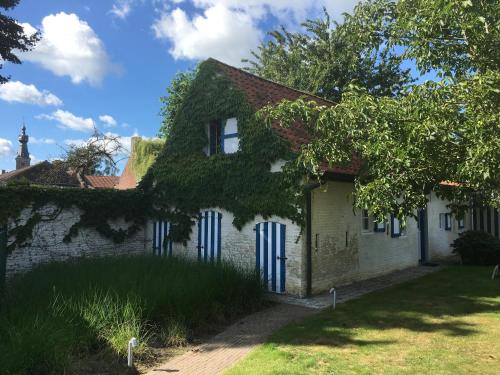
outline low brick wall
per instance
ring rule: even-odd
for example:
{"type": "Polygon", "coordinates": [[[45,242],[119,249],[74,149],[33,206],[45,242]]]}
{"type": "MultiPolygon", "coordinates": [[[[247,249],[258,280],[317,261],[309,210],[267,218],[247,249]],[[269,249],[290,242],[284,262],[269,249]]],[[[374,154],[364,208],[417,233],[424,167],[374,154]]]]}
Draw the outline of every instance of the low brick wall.
{"type": "MultiPolygon", "coordinates": [[[[146,248],[145,229],[141,229],[137,234],[120,244],[115,244],[111,239],[104,237],[93,228],[81,228],[78,235],[66,244],[63,239],[73,224],[79,220],[80,212],[77,208],[63,210],[54,220],[44,221],[36,225],[33,231],[33,237],[25,246],[16,248],[7,256],[6,265],[6,273],[8,278],[17,273],[25,272],[40,264],[59,261],[66,261],[74,258],[127,255],[144,253],[146,248]]],[[[121,219],[111,224],[114,229],[127,228],[127,224],[121,219]]],[[[19,219],[20,224],[25,222],[29,216],[29,210],[24,210],[19,219]]],[[[54,211],[55,207],[47,206],[40,210],[47,215],[54,211]]],[[[15,224],[11,223],[10,228],[15,224]]],[[[14,239],[10,238],[9,243],[14,239]]]]}

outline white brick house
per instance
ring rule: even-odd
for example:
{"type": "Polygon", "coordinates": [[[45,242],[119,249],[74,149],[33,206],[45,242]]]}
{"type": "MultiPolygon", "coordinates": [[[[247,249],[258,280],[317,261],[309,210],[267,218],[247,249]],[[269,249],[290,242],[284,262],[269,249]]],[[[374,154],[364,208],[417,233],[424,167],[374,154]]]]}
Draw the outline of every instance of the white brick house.
{"type": "MultiPolygon", "coordinates": [[[[306,195],[305,209],[303,213],[305,225],[301,226],[288,219],[274,216],[265,220],[258,215],[239,230],[233,226],[233,213],[218,207],[206,207],[202,209],[197,223],[193,226],[191,235],[186,244],[168,243],[163,239],[169,232],[169,223],[151,223],[147,233],[156,253],[186,256],[203,260],[218,259],[230,261],[244,268],[260,270],[270,291],[303,296],[324,291],[332,287],[384,274],[396,270],[412,266],[450,253],[449,243],[457,236],[458,230],[434,230],[440,213],[446,213],[445,203],[432,195],[424,222],[409,218],[404,229],[395,217],[387,217],[384,223],[374,223],[373,219],[366,216],[366,210],[353,210],[353,197],[354,181],[361,163],[355,159],[350,166],[342,168],[326,168],[322,184],[310,187],[306,195]]],[[[304,96],[325,105],[333,104],[320,99],[261,78],[213,60],[223,74],[243,93],[254,108],[258,109],[269,103],[276,103],[283,99],[296,99],[304,96]]],[[[238,152],[239,145],[237,118],[223,119],[223,130],[214,130],[208,120],[205,131],[209,140],[203,151],[210,156],[216,146],[210,141],[220,139],[222,151],[228,153],[238,152]]],[[[293,150],[298,148],[309,140],[305,130],[298,125],[286,129],[273,125],[275,131],[289,142],[293,150]]],[[[282,160],[273,160],[271,166],[271,172],[279,172],[284,164],[282,160]]]]}

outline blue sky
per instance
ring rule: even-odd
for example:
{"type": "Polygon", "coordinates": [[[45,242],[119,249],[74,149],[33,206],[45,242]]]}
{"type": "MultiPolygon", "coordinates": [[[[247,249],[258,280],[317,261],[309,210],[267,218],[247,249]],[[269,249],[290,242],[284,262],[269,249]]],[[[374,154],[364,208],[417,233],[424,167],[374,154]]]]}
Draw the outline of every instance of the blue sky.
{"type": "Polygon", "coordinates": [[[18,143],[16,139],[24,119],[30,136],[29,149],[35,162],[59,157],[68,143],[85,141],[90,136],[93,126],[104,132],[109,132],[123,137],[124,144],[129,144],[129,137],[135,134],[147,137],[156,136],[160,125],[160,98],[176,72],[194,66],[196,62],[211,56],[235,65],[265,38],[265,33],[284,23],[292,28],[305,18],[317,15],[324,4],[337,19],[343,11],[350,11],[357,1],[333,0],[83,0],[54,0],[48,1],[22,0],[19,6],[8,13],[22,23],[28,33],[35,28],[42,32],[42,40],[32,52],[22,56],[23,65],[5,64],[1,74],[11,76],[11,83],[0,86],[0,169],[12,170],[15,166],[14,159],[18,143]]]}

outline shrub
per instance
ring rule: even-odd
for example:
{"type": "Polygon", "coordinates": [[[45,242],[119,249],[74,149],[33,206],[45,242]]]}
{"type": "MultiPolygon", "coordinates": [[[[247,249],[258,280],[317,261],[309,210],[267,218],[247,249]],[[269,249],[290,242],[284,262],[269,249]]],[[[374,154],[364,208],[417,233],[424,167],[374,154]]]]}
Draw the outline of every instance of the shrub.
{"type": "Polygon", "coordinates": [[[463,264],[476,265],[495,265],[500,263],[500,240],[488,233],[480,231],[467,231],[459,234],[459,237],[450,246],[454,248],[453,253],[459,254],[463,264]]]}
{"type": "Polygon", "coordinates": [[[189,333],[254,309],[259,305],[263,289],[258,275],[254,272],[240,270],[228,264],[200,263],[178,258],[164,258],[149,256],[83,259],[70,263],[55,263],[41,266],[28,273],[15,278],[7,285],[5,297],[0,308],[0,374],[46,374],[71,372],[71,359],[103,351],[109,351],[115,356],[125,358],[128,340],[132,337],[138,337],[139,343],[136,353],[145,357],[150,353],[149,346],[155,342],[170,346],[184,345],[189,338],[189,333]]]}

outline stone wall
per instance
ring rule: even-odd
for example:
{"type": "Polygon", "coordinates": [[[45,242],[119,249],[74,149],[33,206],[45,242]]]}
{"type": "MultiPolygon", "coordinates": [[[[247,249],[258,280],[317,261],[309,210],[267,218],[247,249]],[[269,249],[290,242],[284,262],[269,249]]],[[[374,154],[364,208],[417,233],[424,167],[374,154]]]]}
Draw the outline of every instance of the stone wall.
{"type": "Polygon", "coordinates": [[[409,217],[405,234],[399,237],[391,238],[390,223],[386,226],[386,232],[374,232],[372,219],[369,230],[363,231],[362,226],[361,210],[353,210],[353,184],[346,182],[329,182],[312,192],[312,292],[316,293],[327,290],[332,287],[384,274],[396,270],[417,265],[419,260],[418,237],[417,222],[409,217]]]}
{"type": "MultiPolygon", "coordinates": [[[[256,266],[256,240],[255,225],[260,222],[273,221],[286,225],[285,249],[287,258],[286,263],[286,277],[285,292],[290,294],[301,295],[305,295],[305,257],[304,236],[301,235],[301,228],[289,220],[277,217],[271,217],[265,220],[259,216],[252,221],[246,224],[240,231],[232,224],[234,217],[232,213],[222,209],[216,208],[208,208],[207,210],[217,211],[222,213],[221,225],[221,259],[232,263],[243,268],[254,270],[256,266]]],[[[172,249],[173,256],[186,256],[196,260],[198,256],[198,226],[195,224],[192,229],[192,232],[189,240],[185,246],[180,243],[174,243],[172,249]]],[[[152,251],[152,236],[153,232],[152,223],[148,226],[147,237],[149,251],[152,251]]]]}
{"type": "MultiPolygon", "coordinates": [[[[94,229],[82,228],[77,236],[68,243],[64,243],[63,239],[72,225],[79,219],[80,211],[76,208],[63,210],[56,219],[42,222],[36,225],[33,231],[33,237],[26,246],[14,249],[7,257],[6,268],[7,278],[19,272],[25,272],[37,265],[57,261],[64,261],[80,257],[96,257],[100,256],[136,254],[144,253],[146,247],[145,236],[145,229],[141,229],[136,235],[120,244],[116,244],[110,239],[103,237],[94,229]]],[[[114,229],[128,227],[121,219],[111,224],[114,229]]],[[[49,215],[55,211],[55,207],[47,206],[41,210],[45,215],[49,215]]],[[[19,220],[22,224],[27,220],[29,211],[24,209],[19,220]]]]}

